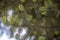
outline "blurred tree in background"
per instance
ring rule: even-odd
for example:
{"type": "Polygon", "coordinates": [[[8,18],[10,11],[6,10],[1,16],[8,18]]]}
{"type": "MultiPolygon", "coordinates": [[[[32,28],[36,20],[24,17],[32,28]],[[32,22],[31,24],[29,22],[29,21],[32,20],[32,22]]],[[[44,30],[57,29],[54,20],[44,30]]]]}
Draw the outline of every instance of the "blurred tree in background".
{"type": "Polygon", "coordinates": [[[53,37],[57,30],[59,34],[60,30],[60,0],[0,0],[0,15],[2,18],[3,22],[7,25],[11,25],[13,27],[19,27],[19,28],[27,26],[28,27],[30,31],[29,32],[30,35],[35,35],[36,37],[36,39],[34,40],[45,40],[43,39],[48,40],[53,40],[53,37]],[[7,16],[8,18],[8,13],[6,12],[10,9],[14,10],[13,11],[12,17],[10,17],[10,21],[8,21],[7,16]],[[46,39],[43,37],[48,37],[46,39]],[[40,36],[41,36],[41,37],[40,38],[40,36]]]}

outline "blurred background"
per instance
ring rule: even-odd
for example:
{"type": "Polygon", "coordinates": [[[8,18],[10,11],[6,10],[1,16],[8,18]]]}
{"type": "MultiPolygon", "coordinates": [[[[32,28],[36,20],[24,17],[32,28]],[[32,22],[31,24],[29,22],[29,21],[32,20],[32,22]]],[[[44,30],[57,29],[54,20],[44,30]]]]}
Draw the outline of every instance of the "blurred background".
{"type": "Polygon", "coordinates": [[[60,40],[60,0],[0,0],[0,40],[60,40]]]}

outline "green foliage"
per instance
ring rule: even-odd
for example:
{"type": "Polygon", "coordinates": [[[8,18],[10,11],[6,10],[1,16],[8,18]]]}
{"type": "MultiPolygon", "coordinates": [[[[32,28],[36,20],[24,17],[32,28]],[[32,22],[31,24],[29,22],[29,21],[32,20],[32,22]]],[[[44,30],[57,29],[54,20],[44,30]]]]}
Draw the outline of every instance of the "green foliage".
{"type": "Polygon", "coordinates": [[[23,25],[23,19],[20,19],[19,24],[19,25],[23,25]]]}
{"type": "Polygon", "coordinates": [[[15,35],[16,39],[19,39],[19,36],[21,35],[17,34],[16,33],[16,37],[15,35]]]}
{"type": "Polygon", "coordinates": [[[18,7],[20,11],[23,11],[24,10],[24,6],[23,5],[19,5],[19,7],[18,7]]]}
{"type": "Polygon", "coordinates": [[[15,25],[21,25],[22,24],[22,20],[21,22],[20,19],[19,20],[18,15],[16,15],[9,20],[11,20],[10,24],[15,25]]]}
{"type": "Polygon", "coordinates": [[[32,22],[34,24],[38,23],[37,22],[37,19],[33,19],[32,22]]]}
{"type": "Polygon", "coordinates": [[[32,0],[32,2],[36,2],[38,0],[32,0]]]}
{"type": "Polygon", "coordinates": [[[42,7],[40,7],[39,10],[41,11],[41,15],[47,15],[46,10],[48,9],[44,6],[42,7]]]}
{"type": "Polygon", "coordinates": [[[27,14],[26,19],[28,22],[32,20],[32,15],[28,15],[27,14]]]}
{"type": "Polygon", "coordinates": [[[53,5],[52,1],[50,0],[45,0],[44,3],[45,6],[48,7],[53,5]]]}
{"type": "Polygon", "coordinates": [[[40,40],[45,40],[45,37],[43,36],[41,36],[37,39],[40,40]]]}
{"type": "MultiPolygon", "coordinates": [[[[50,28],[54,28],[50,26],[59,26],[58,24],[60,24],[60,18],[59,20],[60,16],[60,9],[57,8],[60,8],[59,3],[60,5],[60,3],[56,2],[58,3],[55,3],[55,0],[17,0],[19,1],[15,0],[17,1],[13,0],[14,1],[10,0],[5,0],[1,2],[0,3],[0,8],[2,11],[2,20],[3,22],[12,26],[13,24],[14,28],[16,26],[17,28],[17,26],[21,27],[19,26],[24,25],[24,23],[28,25],[29,25],[28,28],[32,28],[30,29],[31,30],[33,35],[34,34],[39,35],[39,38],[37,36],[38,40],[45,40],[45,37],[41,36],[40,36],[41,35],[36,33],[40,33],[40,29],[41,26],[42,28],[41,29],[43,29],[44,27],[46,30],[41,33],[45,35],[46,35],[45,32],[45,31],[50,28]],[[7,11],[8,8],[12,8],[14,10],[13,14],[11,18],[8,19],[12,20],[10,22],[6,22],[7,20],[6,21],[7,17],[6,19],[7,16],[8,15],[6,14],[4,14],[5,7],[7,11]],[[39,18],[37,17],[39,14],[40,17],[39,18]],[[48,25],[48,28],[46,28],[45,27],[48,25]],[[18,4],[18,8],[17,6],[18,4]],[[5,15],[6,15],[5,17],[4,15],[5,15]],[[33,23],[34,25],[32,25],[33,23]],[[31,24],[32,26],[30,26],[31,24]],[[31,29],[33,29],[32,31],[31,29]],[[36,32],[35,30],[36,28],[36,32]],[[12,5],[12,3],[13,3],[13,4],[12,5]],[[2,8],[3,8],[3,9],[2,10],[2,8]],[[17,9],[17,10],[16,11],[16,9],[17,9]],[[32,10],[33,9],[35,10],[32,10]],[[34,14],[33,15],[33,13],[34,13],[34,14]],[[33,19],[33,17],[34,17],[34,18],[33,19]],[[36,25],[38,26],[35,26],[36,25]]],[[[49,33],[51,32],[50,30],[49,33]]],[[[59,27],[57,27],[57,28],[58,28],[59,27]]],[[[52,29],[52,31],[53,31],[53,30],[52,29]]],[[[57,32],[56,33],[57,35],[57,32]]],[[[18,36],[17,35],[17,37],[18,37],[18,36]]]]}
{"type": "Polygon", "coordinates": [[[27,0],[19,0],[23,3],[27,0]]]}
{"type": "Polygon", "coordinates": [[[3,16],[2,19],[3,22],[6,23],[6,16],[3,16]]]}

